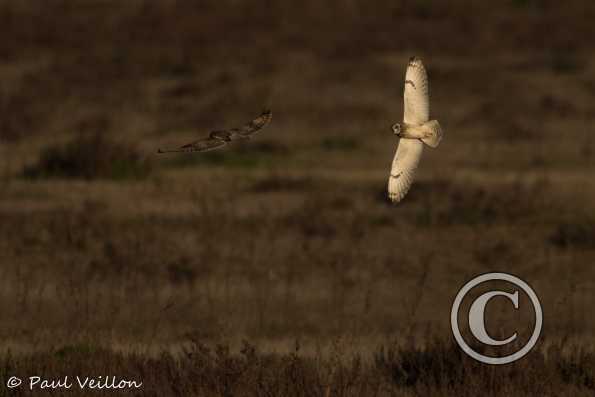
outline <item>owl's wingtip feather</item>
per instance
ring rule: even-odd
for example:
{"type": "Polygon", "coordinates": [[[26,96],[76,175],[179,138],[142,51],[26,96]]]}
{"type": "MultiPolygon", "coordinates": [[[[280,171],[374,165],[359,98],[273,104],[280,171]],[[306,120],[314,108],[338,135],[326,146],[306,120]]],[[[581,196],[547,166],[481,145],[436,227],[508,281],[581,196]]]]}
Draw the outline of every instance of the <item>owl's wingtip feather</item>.
{"type": "Polygon", "coordinates": [[[389,191],[388,195],[389,201],[390,199],[391,204],[395,205],[402,201],[405,196],[406,196],[406,192],[404,193],[391,192],[389,191]]]}
{"type": "Polygon", "coordinates": [[[272,111],[269,109],[264,109],[259,117],[262,121],[263,118],[263,126],[269,123],[272,119],[272,111]]]}
{"type": "Polygon", "coordinates": [[[423,64],[421,58],[416,56],[413,56],[409,58],[408,65],[413,66],[421,65],[423,64]]]}

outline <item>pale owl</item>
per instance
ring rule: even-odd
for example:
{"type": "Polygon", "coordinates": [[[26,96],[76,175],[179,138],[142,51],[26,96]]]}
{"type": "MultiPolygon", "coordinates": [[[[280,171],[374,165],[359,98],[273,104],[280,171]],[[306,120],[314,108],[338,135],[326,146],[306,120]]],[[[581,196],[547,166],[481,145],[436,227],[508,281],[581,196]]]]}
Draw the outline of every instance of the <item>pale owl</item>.
{"type": "Polygon", "coordinates": [[[404,87],[404,115],[402,124],[397,123],[392,126],[393,133],[399,137],[398,147],[394,157],[388,183],[388,192],[390,200],[395,203],[399,202],[407,193],[411,186],[414,178],[414,174],[420,160],[423,149],[424,143],[433,148],[437,147],[444,135],[437,120],[429,120],[429,91],[427,73],[420,58],[412,57],[409,61],[406,72],[404,87]]]}
{"type": "Polygon", "coordinates": [[[237,140],[247,139],[266,125],[272,120],[272,112],[269,110],[264,110],[261,115],[243,126],[239,128],[234,128],[226,130],[218,130],[210,132],[209,136],[176,148],[166,149],[158,149],[158,153],[179,152],[203,152],[215,149],[223,146],[232,141],[237,140]]]}

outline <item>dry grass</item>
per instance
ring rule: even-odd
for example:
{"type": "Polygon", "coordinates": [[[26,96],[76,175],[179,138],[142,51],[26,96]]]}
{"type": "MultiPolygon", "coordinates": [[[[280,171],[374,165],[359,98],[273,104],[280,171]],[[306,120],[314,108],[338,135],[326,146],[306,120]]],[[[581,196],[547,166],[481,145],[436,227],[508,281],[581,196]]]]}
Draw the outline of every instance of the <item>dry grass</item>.
{"type": "Polygon", "coordinates": [[[23,172],[23,177],[32,179],[55,178],[84,179],[88,180],[97,179],[112,179],[116,180],[144,178],[152,171],[149,161],[141,156],[133,145],[115,142],[99,132],[88,135],[80,134],[73,140],[64,145],[50,146],[41,153],[37,163],[26,167],[23,172]]]}
{"type": "MultiPolygon", "coordinates": [[[[595,355],[574,346],[553,345],[546,351],[535,352],[524,361],[503,367],[485,366],[468,358],[451,342],[432,339],[425,348],[382,346],[370,356],[346,353],[338,344],[327,354],[303,355],[297,342],[293,351],[282,353],[267,353],[246,342],[235,353],[225,343],[211,346],[194,339],[178,356],[167,352],[154,356],[136,353],[119,353],[103,348],[86,345],[75,345],[23,356],[3,355],[1,379],[17,375],[26,380],[30,374],[43,374],[44,379],[61,379],[67,374],[81,374],[106,377],[116,373],[118,379],[143,380],[142,395],[159,396],[181,395],[188,396],[364,396],[386,396],[401,395],[424,396],[430,394],[446,396],[505,395],[528,396],[590,396],[595,388],[595,355]]],[[[88,390],[80,390],[75,386],[63,395],[87,395],[88,390]]],[[[37,395],[40,389],[25,390],[18,395],[37,395]]],[[[118,392],[106,390],[99,395],[111,395],[118,392]]],[[[70,379],[75,385],[74,376],[70,375],[70,379]]],[[[122,395],[132,393],[128,389],[122,395]]]]}
{"type": "Polygon", "coordinates": [[[590,304],[595,297],[592,265],[595,255],[593,184],[594,59],[591,52],[594,6],[580,2],[514,1],[481,6],[462,1],[441,4],[425,1],[379,2],[373,8],[361,1],[314,2],[275,2],[259,8],[247,1],[194,3],[183,1],[80,2],[55,0],[43,4],[30,0],[19,2],[0,1],[0,16],[5,34],[0,42],[0,109],[0,317],[3,345],[3,376],[44,371],[55,376],[83,372],[141,376],[148,386],[143,395],[472,395],[588,395],[593,393],[593,321],[590,304]],[[475,274],[495,270],[513,273],[530,282],[540,297],[546,313],[544,340],[528,358],[507,368],[487,368],[469,361],[448,343],[450,305],[458,289],[475,274]],[[404,202],[395,208],[386,201],[386,179],[395,144],[389,126],[400,117],[403,64],[413,53],[425,58],[431,78],[432,111],[448,133],[439,150],[426,150],[416,183],[404,202]],[[202,156],[156,156],[155,148],[189,142],[211,129],[239,125],[263,107],[273,108],[274,122],[251,141],[202,156]],[[237,349],[244,338],[260,348],[237,349]],[[359,342],[336,344],[342,337],[359,342]]]}

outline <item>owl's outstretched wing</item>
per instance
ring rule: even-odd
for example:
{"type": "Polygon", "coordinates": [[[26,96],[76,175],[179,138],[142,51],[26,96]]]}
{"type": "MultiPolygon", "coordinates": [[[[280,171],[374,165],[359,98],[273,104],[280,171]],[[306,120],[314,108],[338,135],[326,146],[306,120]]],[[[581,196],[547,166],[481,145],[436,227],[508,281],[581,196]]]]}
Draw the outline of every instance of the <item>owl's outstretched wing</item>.
{"type": "Polygon", "coordinates": [[[210,133],[208,138],[201,139],[182,146],[177,148],[165,149],[158,149],[158,153],[183,152],[204,152],[218,148],[225,145],[229,141],[249,138],[253,134],[261,129],[272,120],[272,112],[269,110],[265,110],[260,116],[239,128],[234,128],[227,130],[217,130],[210,133]]]}
{"type": "Polygon", "coordinates": [[[429,120],[429,89],[427,73],[423,64],[419,58],[414,57],[410,58],[406,72],[404,88],[404,117],[403,119],[406,124],[421,125],[429,120]]]}
{"type": "Polygon", "coordinates": [[[247,138],[254,134],[260,130],[269,123],[272,119],[272,113],[270,110],[266,110],[261,113],[261,115],[251,121],[243,126],[238,128],[229,129],[230,137],[232,140],[243,139],[247,138]]]}
{"type": "Polygon", "coordinates": [[[415,171],[419,163],[423,149],[423,144],[421,140],[415,139],[400,139],[398,146],[392,165],[388,183],[388,192],[390,200],[395,203],[399,202],[408,192],[413,182],[415,171]]]}
{"type": "Polygon", "coordinates": [[[225,141],[212,137],[201,139],[176,148],[164,149],[158,149],[158,153],[183,152],[204,152],[212,150],[220,147],[225,145],[227,143],[225,141]]]}

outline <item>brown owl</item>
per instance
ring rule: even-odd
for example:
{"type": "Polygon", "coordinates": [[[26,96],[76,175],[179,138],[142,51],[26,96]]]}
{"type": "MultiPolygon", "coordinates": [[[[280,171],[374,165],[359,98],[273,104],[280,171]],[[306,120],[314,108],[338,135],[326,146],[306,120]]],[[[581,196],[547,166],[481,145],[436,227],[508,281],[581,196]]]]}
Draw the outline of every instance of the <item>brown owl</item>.
{"type": "Polygon", "coordinates": [[[210,132],[208,137],[186,144],[177,148],[165,149],[158,149],[158,153],[181,152],[204,152],[221,147],[232,141],[239,140],[248,139],[266,125],[272,120],[272,112],[269,110],[264,110],[262,114],[248,123],[241,127],[224,130],[217,130],[210,132]]]}

